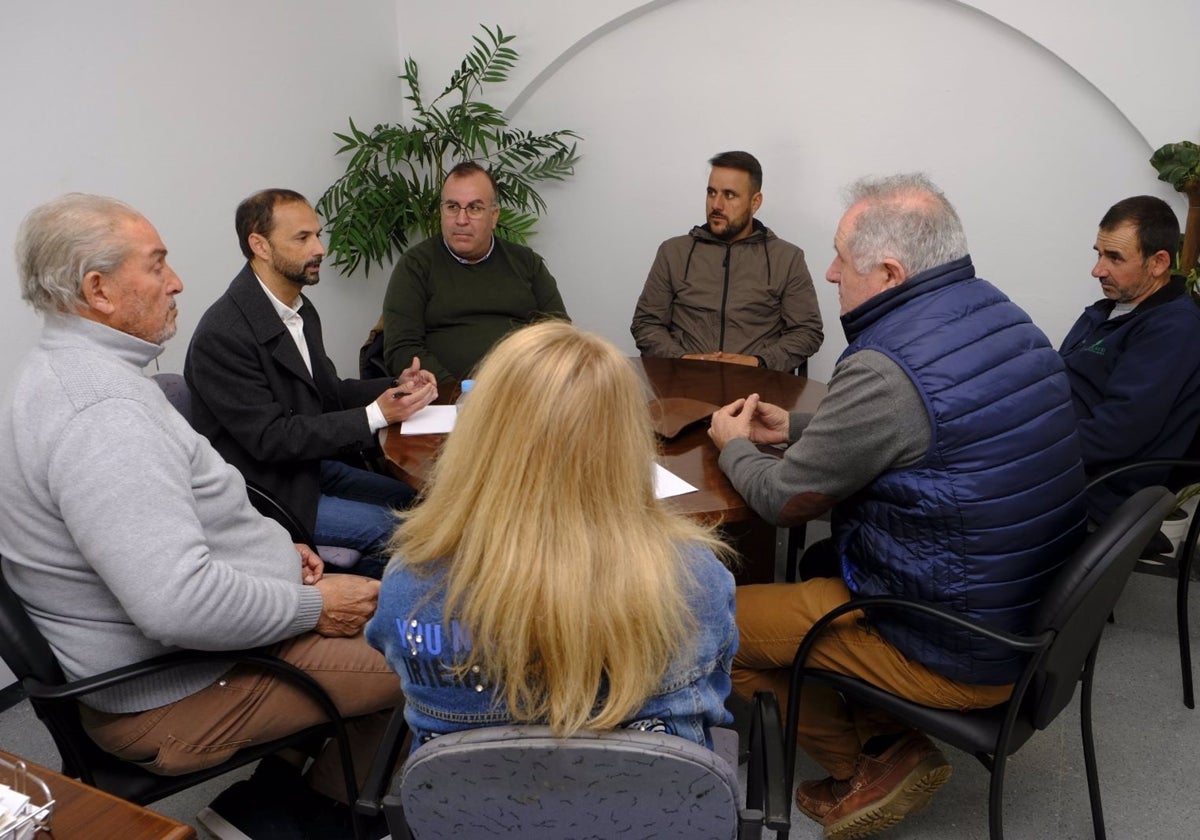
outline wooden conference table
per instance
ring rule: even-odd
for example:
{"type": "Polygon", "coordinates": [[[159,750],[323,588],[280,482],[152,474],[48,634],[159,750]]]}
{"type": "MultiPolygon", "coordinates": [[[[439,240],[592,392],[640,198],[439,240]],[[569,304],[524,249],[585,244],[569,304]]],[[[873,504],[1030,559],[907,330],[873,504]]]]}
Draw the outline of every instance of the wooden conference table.
{"type": "MultiPolygon", "coordinates": [[[[698,424],[661,443],[661,465],[699,490],[668,499],[667,503],[684,514],[721,525],[748,563],[738,577],[740,582],[763,582],[774,578],[774,528],[758,518],[732,486],[718,466],[718,450],[708,437],[706,424],[698,424]]],[[[722,406],[751,393],[759,393],[764,400],[794,411],[814,411],[826,392],[826,386],[792,374],[732,364],[682,359],[631,358],[632,363],[657,397],[685,397],[722,406]]],[[[395,428],[381,432],[381,446],[393,474],[417,488],[422,487],[443,441],[444,435],[403,436],[395,428]]],[[[439,402],[450,402],[457,393],[457,388],[441,395],[439,402]]]]}
{"type": "MultiPolygon", "coordinates": [[[[48,785],[56,804],[49,820],[49,831],[36,833],[35,837],[50,840],[195,840],[196,834],[192,828],[168,817],[116,797],[26,760],[27,771],[48,785]]],[[[0,750],[0,758],[11,764],[22,759],[0,750]]],[[[41,803],[41,796],[37,794],[34,801],[41,803]]],[[[35,788],[31,783],[26,792],[35,788]]],[[[6,784],[12,779],[4,778],[6,784]]]]}

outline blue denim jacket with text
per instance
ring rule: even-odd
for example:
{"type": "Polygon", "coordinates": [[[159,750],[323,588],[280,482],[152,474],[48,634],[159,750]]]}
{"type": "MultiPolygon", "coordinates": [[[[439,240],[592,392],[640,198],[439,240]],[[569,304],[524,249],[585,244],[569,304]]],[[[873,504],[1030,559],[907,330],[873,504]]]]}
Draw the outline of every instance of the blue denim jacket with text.
{"type": "MultiPolygon", "coordinates": [[[[384,574],[376,613],[366,627],[367,642],[382,652],[401,679],[405,697],[405,716],[413,732],[414,748],[435,735],[486,726],[506,724],[513,721],[502,699],[482,680],[468,674],[464,681],[456,678],[451,668],[470,651],[470,636],[455,618],[444,616],[444,575],[420,577],[397,565],[384,574]]],[[[710,727],[726,724],[732,719],[723,705],[731,687],[729,674],[738,639],[734,613],[734,577],[707,548],[690,547],[686,554],[695,584],[687,598],[697,626],[696,637],[683,644],[684,658],[670,666],[658,690],[625,726],[673,733],[711,748],[710,727]]]]}

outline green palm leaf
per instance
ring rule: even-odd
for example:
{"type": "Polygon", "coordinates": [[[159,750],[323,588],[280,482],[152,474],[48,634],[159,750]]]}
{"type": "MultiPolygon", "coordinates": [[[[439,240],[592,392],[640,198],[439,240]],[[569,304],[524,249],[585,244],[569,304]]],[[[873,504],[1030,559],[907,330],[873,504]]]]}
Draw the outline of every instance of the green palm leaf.
{"type": "Polygon", "coordinates": [[[458,161],[472,159],[488,166],[497,182],[501,210],[496,235],[517,242],[527,241],[546,206],[534,184],[571,177],[579,160],[576,133],[567,129],[541,134],[511,127],[502,110],[480,99],[486,85],[506,82],[520,55],[510,44],[516,37],[482,24],[483,35],[472,36],[472,45],[444,89],[427,104],[420,90],[419,69],[412,57],[406,58],[400,79],[412,116],[409,124],[379,124],[366,133],[350,118],[348,132],[333,132],[340,145],[335,154],[348,156],[346,172],[325,191],[315,207],[326,222],[333,265],[349,273],[361,266],[368,275],[373,265],[384,268],[410,246],[410,238],[435,235],[439,229],[440,188],[446,172],[458,161]]]}

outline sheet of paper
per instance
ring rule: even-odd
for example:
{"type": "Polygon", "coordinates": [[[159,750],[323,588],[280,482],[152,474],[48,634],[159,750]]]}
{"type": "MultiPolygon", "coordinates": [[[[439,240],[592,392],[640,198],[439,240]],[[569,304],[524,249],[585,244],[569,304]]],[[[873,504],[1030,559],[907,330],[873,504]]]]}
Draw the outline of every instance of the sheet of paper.
{"type": "Polygon", "coordinates": [[[698,489],[656,463],[655,468],[655,492],[657,498],[662,499],[697,491],[698,489]]]}
{"type": "Polygon", "coordinates": [[[429,405],[417,412],[408,419],[402,422],[400,430],[400,435],[442,434],[450,432],[454,427],[456,416],[456,407],[452,405],[429,405]]]}
{"type": "MultiPolygon", "coordinates": [[[[431,405],[422,409],[401,424],[400,435],[443,434],[448,433],[453,429],[456,416],[455,406],[431,405]]],[[[695,487],[656,463],[654,476],[656,497],[661,499],[698,491],[695,487]]]]}

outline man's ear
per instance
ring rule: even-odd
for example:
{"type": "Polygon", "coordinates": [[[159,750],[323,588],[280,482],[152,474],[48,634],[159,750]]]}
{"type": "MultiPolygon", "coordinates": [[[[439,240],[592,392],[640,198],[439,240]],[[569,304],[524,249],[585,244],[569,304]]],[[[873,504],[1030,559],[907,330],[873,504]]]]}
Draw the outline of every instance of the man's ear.
{"type": "Polygon", "coordinates": [[[91,271],[84,275],[81,285],[82,295],[88,306],[97,313],[106,316],[112,315],[115,310],[115,302],[109,295],[111,281],[98,271],[91,271]]]}
{"type": "Polygon", "coordinates": [[[1147,262],[1147,266],[1152,276],[1158,277],[1169,274],[1171,266],[1173,262],[1173,257],[1165,250],[1159,250],[1152,255],[1147,262]]]}
{"type": "Polygon", "coordinates": [[[248,244],[253,254],[262,260],[269,261],[270,257],[270,246],[268,241],[265,237],[258,233],[250,233],[247,239],[248,244]]]}
{"type": "Polygon", "coordinates": [[[890,288],[900,285],[908,279],[908,274],[906,268],[894,258],[890,257],[885,257],[881,265],[886,275],[884,283],[886,288],[890,288]]]}
{"type": "Polygon", "coordinates": [[[751,205],[751,216],[755,215],[761,206],[763,199],[763,195],[761,192],[757,192],[752,198],[750,203],[751,205]]]}

